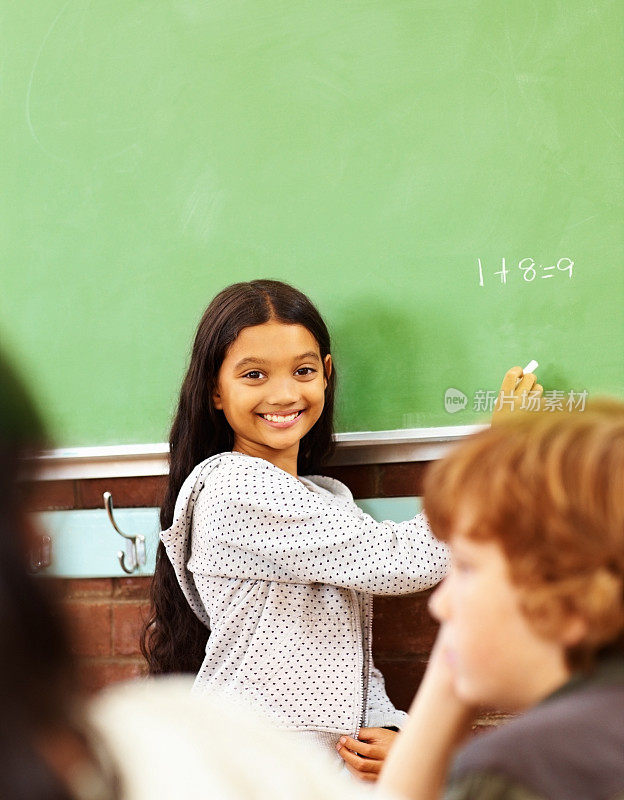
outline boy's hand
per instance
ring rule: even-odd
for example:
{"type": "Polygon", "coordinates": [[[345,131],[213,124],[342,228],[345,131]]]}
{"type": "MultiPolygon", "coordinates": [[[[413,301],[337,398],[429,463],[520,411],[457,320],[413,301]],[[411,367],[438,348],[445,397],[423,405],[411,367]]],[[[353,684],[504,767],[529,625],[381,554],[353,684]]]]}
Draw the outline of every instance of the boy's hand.
{"type": "Polygon", "coordinates": [[[517,366],[507,371],[503,379],[497,399],[494,405],[491,423],[494,425],[507,417],[509,413],[524,410],[537,410],[541,408],[543,388],[537,381],[536,376],[532,373],[523,374],[522,368],[517,366]]]}
{"type": "Polygon", "coordinates": [[[394,731],[383,728],[360,728],[358,740],[343,735],[338,743],[337,748],[349,771],[361,780],[372,782],[376,781],[392,744],[397,735],[394,731]]]}
{"type": "Polygon", "coordinates": [[[442,797],[443,788],[450,764],[457,747],[468,734],[478,711],[458,696],[454,689],[455,679],[448,653],[449,630],[442,622],[426,671],[410,709],[408,718],[396,740],[384,765],[378,786],[384,796],[425,799],[442,797]]]}

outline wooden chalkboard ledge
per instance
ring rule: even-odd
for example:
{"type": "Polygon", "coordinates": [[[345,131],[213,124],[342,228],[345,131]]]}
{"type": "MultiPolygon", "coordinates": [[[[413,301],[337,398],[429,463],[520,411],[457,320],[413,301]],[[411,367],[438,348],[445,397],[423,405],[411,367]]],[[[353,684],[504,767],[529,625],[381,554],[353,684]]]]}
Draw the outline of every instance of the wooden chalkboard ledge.
{"type": "MultiPolygon", "coordinates": [[[[336,452],[330,463],[335,466],[422,461],[428,461],[440,458],[457,442],[488,426],[482,425],[465,425],[425,428],[418,428],[384,431],[339,433],[335,436],[337,445],[336,452]]],[[[61,480],[163,475],[168,471],[167,457],[168,447],[167,443],[69,448],[45,451],[36,461],[36,480],[61,480]]]]}
{"type": "Polygon", "coordinates": [[[488,426],[485,425],[452,426],[390,430],[384,431],[339,433],[335,436],[337,444],[335,456],[330,463],[337,466],[346,465],[421,461],[429,461],[441,458],[454,444],[488,426]]]}

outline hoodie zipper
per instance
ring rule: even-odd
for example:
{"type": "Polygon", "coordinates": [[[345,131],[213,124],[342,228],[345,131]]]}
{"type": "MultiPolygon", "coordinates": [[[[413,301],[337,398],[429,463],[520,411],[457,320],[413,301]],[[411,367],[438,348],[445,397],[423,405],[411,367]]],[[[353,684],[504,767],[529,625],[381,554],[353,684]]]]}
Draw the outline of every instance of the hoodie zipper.
{"type": "Polygon", "coordinates": [[[368,697],[370,681],[370,668],[372,661],[372,595],[366,595],[365,620],[366,629],[365,630],[365,662],[363,678],[365,689],[362,716],[362,726],[368,725],[368,720],[366,710],[368,703],[368,697]]]}
{"type": "Polygon", "coordinates": [[[361,728],[367,724],[366,714],[366,708],[368,700],[368,688],[370,673],[370,666],[372,658],[372,598],[369,594],[365,596],[364,619],[364,626],[361,625],[362,614],[357,592],[353,590],[357,611],[357,616],[359,623],[357,627],[358,649],[360,656],[359,665],[361,697],[358,724],[354,738],[358,738],[361,728]]]}
{"type": "Polygon", "coordinates": [[[357,655],[357,673],[360,679],[359,692],[359,710],[357,718],[355,733],[353,738],[357,739],[363,723],[364,711],[364,683],[363,679],[364,665],[364,658],[363,635],[361,620],[361,613],[357,590],[351,589],[354,605],[354,614],[356,625],[357,655]]]}

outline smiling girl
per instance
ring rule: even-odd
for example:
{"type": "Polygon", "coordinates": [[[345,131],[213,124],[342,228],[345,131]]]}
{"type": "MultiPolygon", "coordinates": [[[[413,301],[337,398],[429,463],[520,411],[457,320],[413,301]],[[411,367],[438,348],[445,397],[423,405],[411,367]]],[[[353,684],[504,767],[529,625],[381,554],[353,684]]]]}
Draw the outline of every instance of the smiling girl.
{"type": "Polygon", "coordinates": [[[196,672],[195,690],[220,692],[252,705],[278,727],[296,732],[299,738],[335,754],[339,736],[349,733],[355,742],[349,770],[374,780],[405,714],[396,710],[386,695],[383,678],[371,657],[372,594],[414,593],[435,585],[447,571],[447,549],[432,536],[421,514],[407,523],[377,522],[360,510],[342,482],[315,474],[332,451],[333,408],[336,377],[327,328],[313,304],[298,290],[277,281],[261,280],[229,286],[214,298],[200,322],[171,433],[169,482],[161,514],[162,531],[152,589],[152,613],[145,629],[143,647],[152,674],[180,671],[196,672]]]}

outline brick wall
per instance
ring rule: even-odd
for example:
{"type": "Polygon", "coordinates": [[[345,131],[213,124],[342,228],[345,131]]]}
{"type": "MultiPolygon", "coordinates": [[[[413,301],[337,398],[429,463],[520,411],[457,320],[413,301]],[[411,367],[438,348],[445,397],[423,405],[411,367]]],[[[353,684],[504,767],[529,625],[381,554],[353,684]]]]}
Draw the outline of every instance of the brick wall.
{"type": "Polygon", "coordinates": [[[140,676],[145,674],[145,663],[139,651],[139,634],[149,606],[147,601],[150,577],[129,578],[53,579],[64,612],[68,621],[73,653],[77,656],[83,685],[89,690],[97,690],[111,683],[140,676]]]}
{"type": "MultiPolygon", "coordinates": [[[[119,578],[54,580],[69,621],[74,651],[79,660],[83,682],[88,689],[95,690],[113,682],[141,675],[146,670],[138,645],[142,621],[147,612],[149,578],[119,578]]],[[[398,707],[407,709],[423,672],[437,629],[426,608],[429,592],[411,596],[376,598],[373,627],[375,661],[385,676],[389,695],[398,707]]],[[[96,508],[102,506],[102,492],[111,490],[116,507],[154,507],[160,504],[166,481],[164,477],[129,478],[41,482],[34,487],[34,505],[37,510],[96,508]]],[[[325,471],[348,485],[356,498],[407,496],[420,495],[426,463],[334,467],[325,471]]]]}

